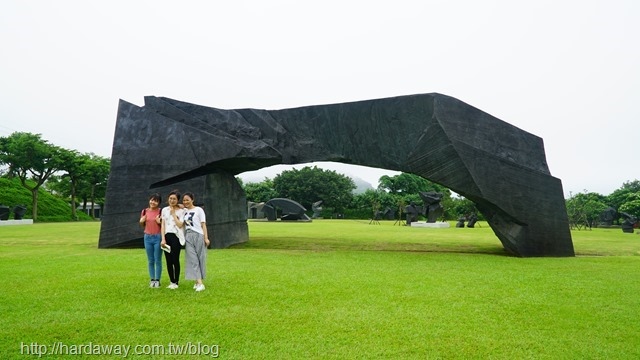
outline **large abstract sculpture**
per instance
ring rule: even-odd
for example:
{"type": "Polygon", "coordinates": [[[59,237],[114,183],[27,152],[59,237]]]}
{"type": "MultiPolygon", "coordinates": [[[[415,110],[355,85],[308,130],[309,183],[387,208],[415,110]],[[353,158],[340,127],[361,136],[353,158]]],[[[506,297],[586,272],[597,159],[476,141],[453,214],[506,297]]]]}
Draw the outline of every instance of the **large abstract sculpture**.
{"type": "Polygon", "coordinates": [[[517,256],[574,256],[561,182],[552,176],[547,167],[542,139],[515,127],[452,97],[433,93],[328,105],[322,105],[272,111],[253,109],[224,110],[196,105],[166,98],[146,97],[143,108],[120,100],[111,161],[111,168],[99,241],[99,247],[116,247],[138,244],[142,235],[135,219],[151,192],[167,193],[174,188],[193,192],[203,201],[214,247],[223,247],[248,240],[245,196],[233,175],[277,164],[293,164],[320,161],[334,161],[412,173],[447,187],[475,203],[507,251],[517,256]]]}

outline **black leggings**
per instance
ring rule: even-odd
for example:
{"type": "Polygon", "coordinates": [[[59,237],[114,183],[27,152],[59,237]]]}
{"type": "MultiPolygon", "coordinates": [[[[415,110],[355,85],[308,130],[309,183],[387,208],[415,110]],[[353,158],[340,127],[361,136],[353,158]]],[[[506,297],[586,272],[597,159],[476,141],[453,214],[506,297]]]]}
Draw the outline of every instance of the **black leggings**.
{"type": "Polygon", "coordinates": [[[176,234],[172,233],[165,233],[165,239],[166,243],[171,247],[171,253],[164,252],[165,254],[167,269],[170,281],[171,282],[177,284],[179,280],[180,274],[180,256],[181,246],[178,238],[176,234]]]}

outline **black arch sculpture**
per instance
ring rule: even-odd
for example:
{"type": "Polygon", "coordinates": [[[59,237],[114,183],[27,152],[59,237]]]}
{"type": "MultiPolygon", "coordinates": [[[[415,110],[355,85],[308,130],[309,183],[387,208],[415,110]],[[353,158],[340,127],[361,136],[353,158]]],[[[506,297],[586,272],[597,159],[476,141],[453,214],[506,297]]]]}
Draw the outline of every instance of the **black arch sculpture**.
{"type": "Polygon", "coordinates": [[[151,192],[166,194],[174,188],[194,192],[198,201],[205,207],[213,247],[221,248],[248,240],[246,198],[234,175],[278,164],[293,164],[320,161],[334,161],[412,173],[447,187],[473,201],[508,252],[517,256],[574,256],[561,182],[549,173],[542,139],[507,123],[452,97],[431,93],[336,104],[311,106],[273,111],[254,109],[222,110],[155,96],[145,97],[145,105],[141,107],[120,100],[111,159],[111,169],[102,220],[99,243],[100,248],[134,246],[141,243],[141,234],[136,218],[151,192]]]}

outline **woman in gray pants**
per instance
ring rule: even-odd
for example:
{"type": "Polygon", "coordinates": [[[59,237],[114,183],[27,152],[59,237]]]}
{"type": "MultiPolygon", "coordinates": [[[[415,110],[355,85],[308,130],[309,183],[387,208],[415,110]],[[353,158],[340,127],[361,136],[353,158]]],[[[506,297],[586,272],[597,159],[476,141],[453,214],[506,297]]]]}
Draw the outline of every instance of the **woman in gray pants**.
{"type": "Polygon", "coordinates": [[[207,249],[210,244],[207,231],[205,211],[202,208],[194,205],[195,196],[190,192],[185,192],[183,196],[184,213],[183,222],[186,232],[185,236],[186,240],[185,248],[186,272],[185,278],[188,280],[196,280],[194,288],[197,293],[206,289],[202,281],[205,277],[206,273],[206,267],[207,249]]]}

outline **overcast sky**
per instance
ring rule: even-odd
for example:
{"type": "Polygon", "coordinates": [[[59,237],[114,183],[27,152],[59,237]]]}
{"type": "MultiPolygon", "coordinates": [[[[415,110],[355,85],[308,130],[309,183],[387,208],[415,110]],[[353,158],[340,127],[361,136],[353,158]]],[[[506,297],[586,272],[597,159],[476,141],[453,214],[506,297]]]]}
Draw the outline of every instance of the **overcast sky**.
{"type": "MultiPolygon", "coordinates": [[[[0,9],[0,137],[19,131],[37,133],[54,145],[110,157],[119,98],[141,106],[145,95],[163,96],[201,105],[227,109],[244,108],[277,109],[434,92],[450,95],[544,139],[550,172],[562,180],[566,195],[587,190],[607,195],[627,181],[640,178],[640,0],[574,1],[404,1],[332,1],[242,1],[49,1],[3,0],[0,9]]],[[[396,172],[351,170],[356,175],[376,186],[379,176],[396,172]]],[[[252,175],[258,181],[281,172],[281,168],[252,175]]]]}

